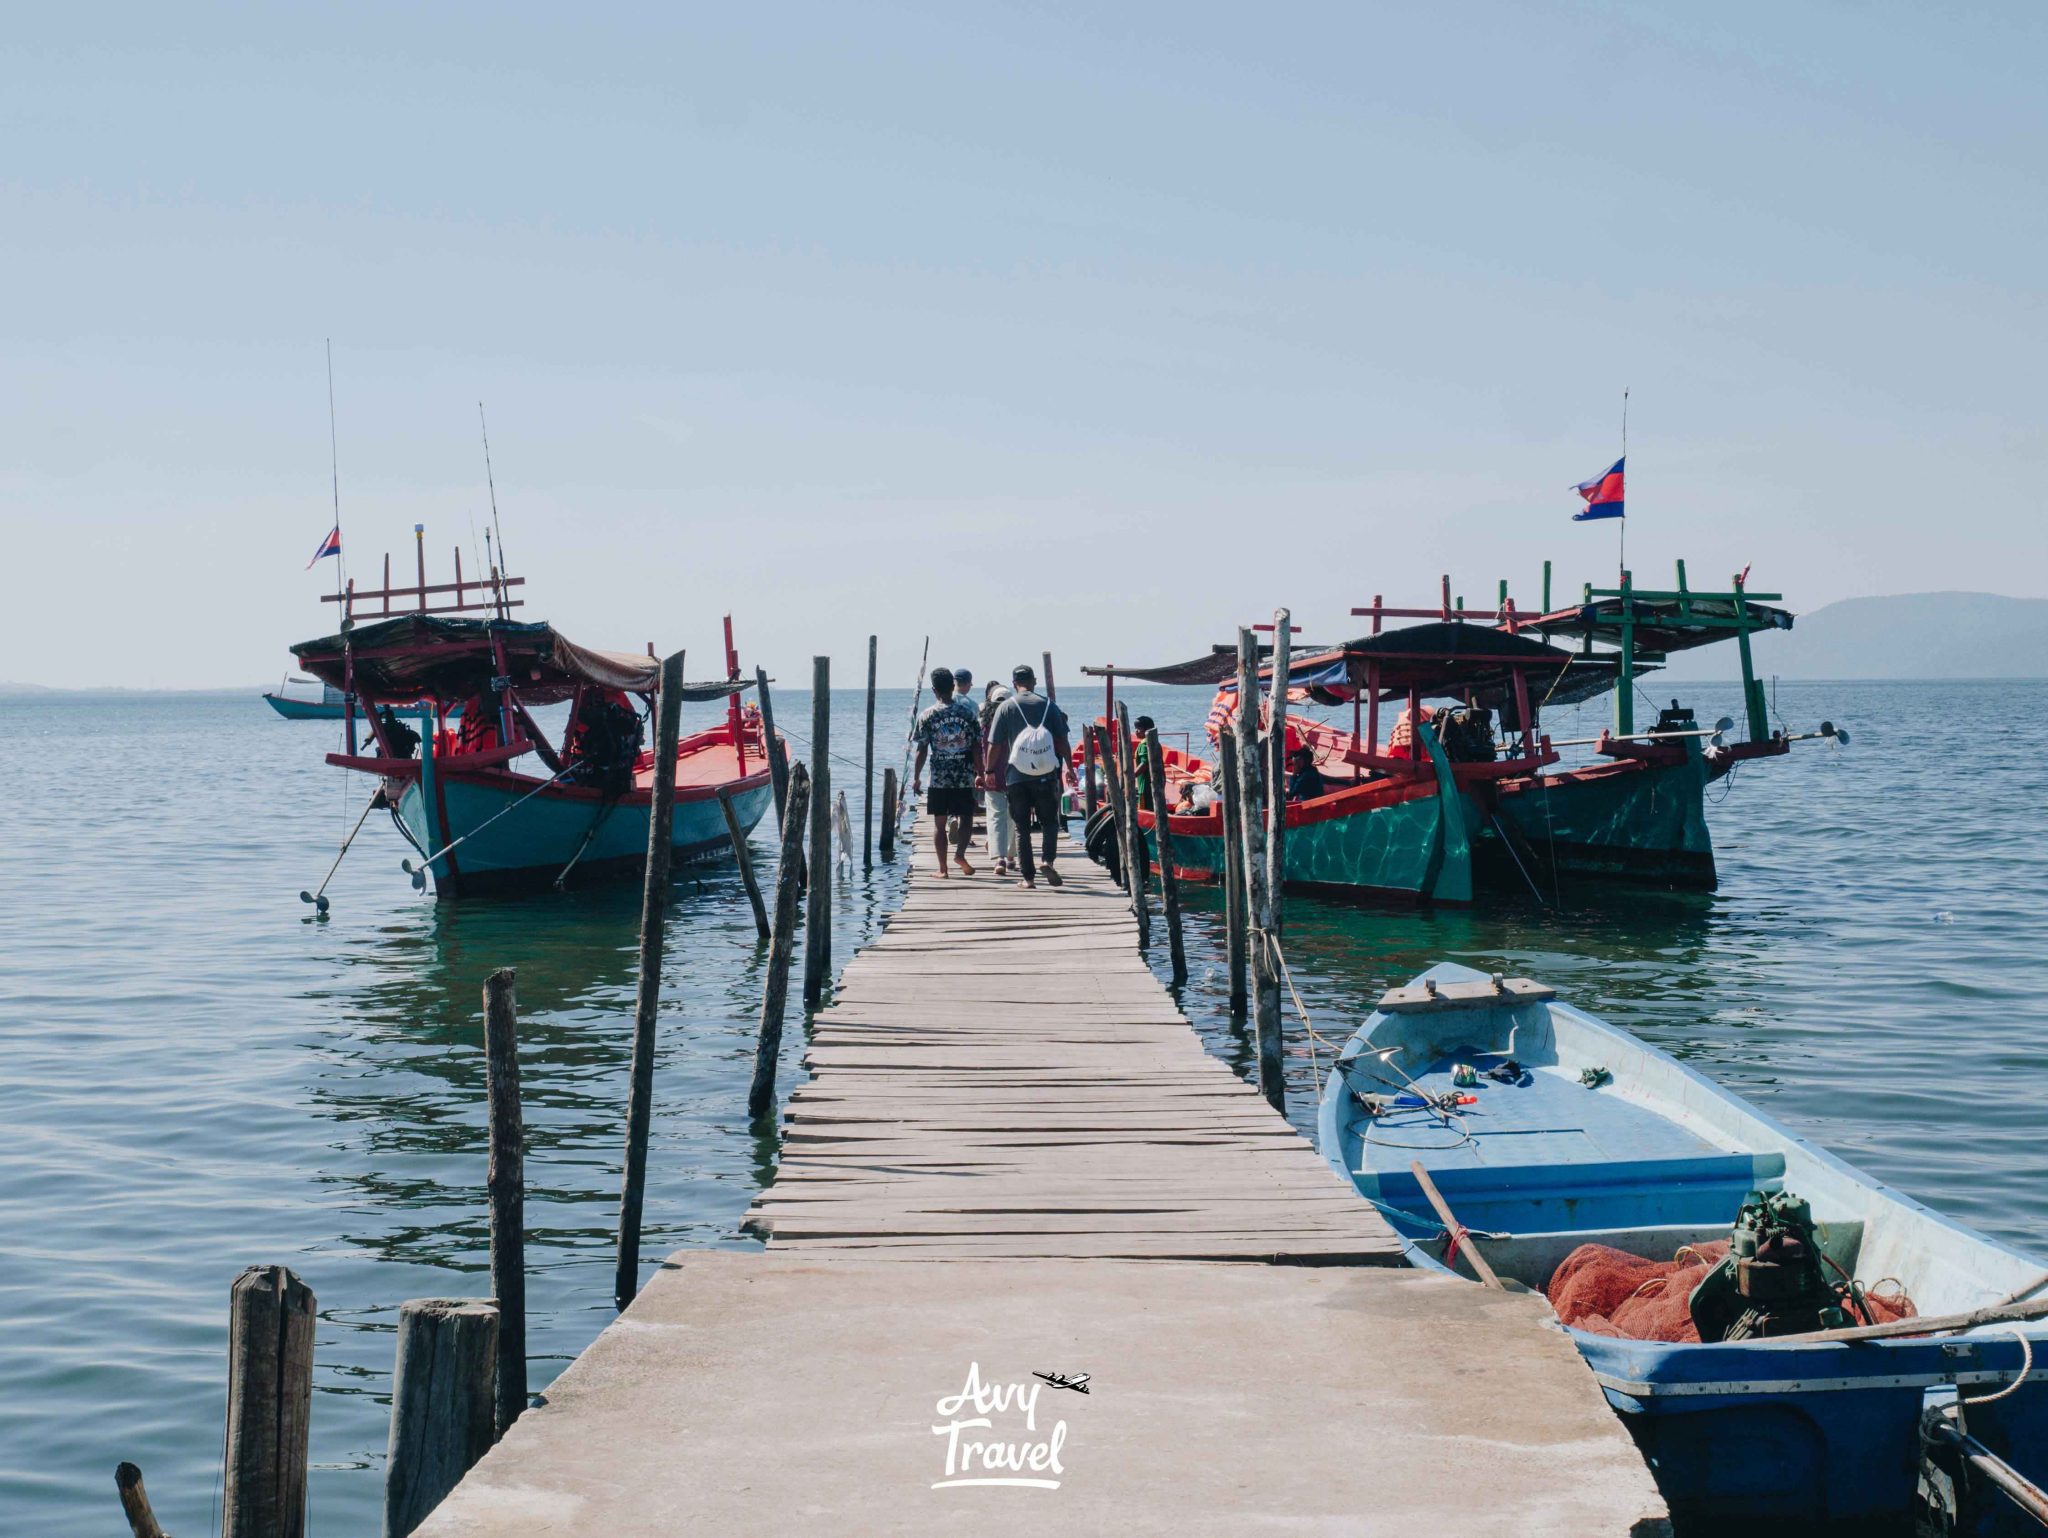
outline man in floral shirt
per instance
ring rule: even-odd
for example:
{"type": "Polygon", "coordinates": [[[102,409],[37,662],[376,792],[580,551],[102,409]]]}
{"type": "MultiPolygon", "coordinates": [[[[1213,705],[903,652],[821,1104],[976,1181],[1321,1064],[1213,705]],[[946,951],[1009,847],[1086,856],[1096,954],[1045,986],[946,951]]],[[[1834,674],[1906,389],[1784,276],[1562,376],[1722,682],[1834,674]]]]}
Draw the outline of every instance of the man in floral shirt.
{"type": "Polygon", "coordinates": [[[948,822],[958,819],[970,830],[975,811],[974,789],[982,764],[981,732],[977,713],[969,704],[955,698],[955,675],[943,666],[930,675],[936,702],[919,716],[913,735],[916,746],[912,793],[923,793],[923,771],[929,756],[932,773],[926,808],[933,820],[939,875],[948,876],[948,855],[963,875],[975,874],[965,857],[966,836],[958,839],[958,848],[949,852],[948,822]]]}

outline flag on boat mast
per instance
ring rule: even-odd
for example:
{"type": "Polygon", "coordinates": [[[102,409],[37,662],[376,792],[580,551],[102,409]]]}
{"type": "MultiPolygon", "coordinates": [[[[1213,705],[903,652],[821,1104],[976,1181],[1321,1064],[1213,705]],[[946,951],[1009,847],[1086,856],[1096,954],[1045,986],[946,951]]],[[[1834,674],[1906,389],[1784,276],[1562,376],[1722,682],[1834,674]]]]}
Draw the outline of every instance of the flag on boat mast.
{"type": "Polygon", "coordinates": [[[320,559],[330,556],[339,556],[341,549],[341,538],[338,522],[330,533],[325,537],[306,567],[309,571],[320,559]]]}
{"type": "Polygon", "coordinates": [[[1625,455],[1602,474],[1579,484],[1574,488],[1587,503],[1586,507],[1573,515],[1575,522],[1611,518],[1623,518],[1625,514],[1625,455]]]}

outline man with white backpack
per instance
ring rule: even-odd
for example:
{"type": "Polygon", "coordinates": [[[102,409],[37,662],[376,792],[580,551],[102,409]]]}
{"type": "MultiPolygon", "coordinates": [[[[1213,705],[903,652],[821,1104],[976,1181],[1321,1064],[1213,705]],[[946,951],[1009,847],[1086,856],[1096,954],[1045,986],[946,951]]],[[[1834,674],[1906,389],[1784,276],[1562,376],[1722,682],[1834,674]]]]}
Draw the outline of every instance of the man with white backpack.
{"type": "Polygon", "coordinates": [[[985,782],[988,789],[1006,794],[1017,843],[1021,886],[1036,886],[1030,833],[1035,815],[1041,835],[1041,858],[1049,885],[1063,884],[1055,865],[1062,789],[1070,776],[1071,755],[1068,720],[1056,704],[1035,692],[1035,671],[1026,664],[1013,669],[1014,693],[993,713],[988,726],[989,767],[985,782]]]}

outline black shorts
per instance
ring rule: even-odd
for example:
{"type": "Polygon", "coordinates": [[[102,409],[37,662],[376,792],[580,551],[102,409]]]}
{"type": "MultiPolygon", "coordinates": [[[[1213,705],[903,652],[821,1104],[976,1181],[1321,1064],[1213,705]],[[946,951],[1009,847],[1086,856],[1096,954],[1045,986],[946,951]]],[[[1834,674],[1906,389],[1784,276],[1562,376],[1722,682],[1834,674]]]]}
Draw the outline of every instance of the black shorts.
{"type": "Polygon", "coordinates": [[[934,816],[972,816],[976,810],[975,793],[972,787],[943,787],[933,786],[928,790],[926,808],[928,813],[934,816]]]}

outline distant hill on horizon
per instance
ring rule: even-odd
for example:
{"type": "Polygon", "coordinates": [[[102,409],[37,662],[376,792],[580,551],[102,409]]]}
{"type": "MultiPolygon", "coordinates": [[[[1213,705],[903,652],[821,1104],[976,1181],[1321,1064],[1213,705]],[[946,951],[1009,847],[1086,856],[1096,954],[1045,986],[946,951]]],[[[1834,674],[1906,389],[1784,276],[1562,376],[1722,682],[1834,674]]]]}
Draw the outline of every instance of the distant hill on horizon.
{"type": "MultiPolygon", "coordinates": [[[[1762,634],[1752,643],[1758,675],[1797,679],[2048,679],[2048,599],[2020,598],[1981,592],[1943,591],[1846,599],[1798,616],[1793,631],[1762,634]]],[[[1739,677],[1739,667],[1731,645],[1717,645],[1674,658],[1668,675],[1676,679],[1719,679],[1739,677]]]]}

